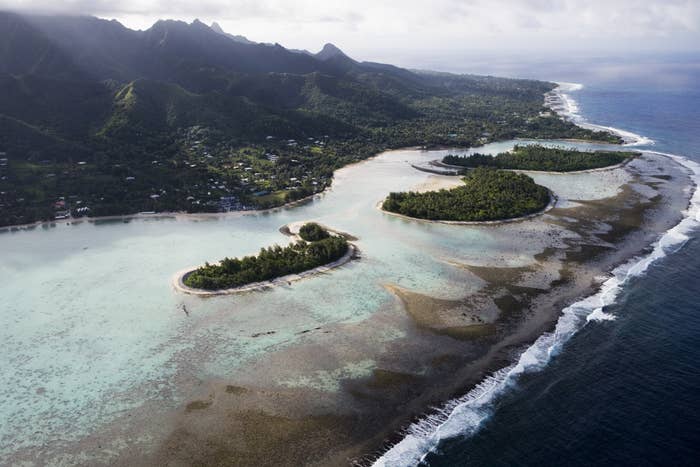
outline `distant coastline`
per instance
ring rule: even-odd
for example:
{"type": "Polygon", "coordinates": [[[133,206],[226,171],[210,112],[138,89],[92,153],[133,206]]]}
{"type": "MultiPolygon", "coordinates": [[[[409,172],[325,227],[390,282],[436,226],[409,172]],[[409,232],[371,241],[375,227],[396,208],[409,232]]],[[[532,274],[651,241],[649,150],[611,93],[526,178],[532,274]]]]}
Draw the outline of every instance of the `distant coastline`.
{"type": "Polygon", "coordinates": [[[625,130],[609,126],[600,125],[587,122],[578,112],[579,110],[578,105],[575,100],[569,97],[566,93],[578,91],[584,88],[583,84],[577,83],[555,82],[558,86],[545,94],[545,106],[556,112],[563,118],[582,128],[591,130],[604,131],[614,134],[624,141],[623,146],[631,146],[654,145],[654,140],[650,138],[625,130]]]}
{"type": "MultiPolygon", "coordinates": [[[[551,356],[559,352],[561,347],[589,321],[603,321],[615,318],[605,312],[605,307],[616,301],[617,294],[626,284],[630,278],[643,274],[651,264],[673,252],[687,241],[687,232],[697,227],[700,216],[698,212],[698,177],[700,173],[700,164],[679,156],[655,151],[646,151],[648,155],[667,157],[690,181],[690,190],[681,197],[687,203],[685,208],[666,209],[666,213],[660,216],[661,210],[656,211],[660,218],[666,217],[657,232],[651,231],[643,242],[631,241],[625,248],[626,252],[608,263],[610,267],[602,267],[606,280],[600,283],[594,283],[592,291],[566,302],[553,325],[554,332],[543,334],[528,345],[524,351],[506,366],[493,365],[485,379],[482,373],[462,396],[452,399],[418,419],[400,427],[401,437],[388,448],[382,447],[375,455],[373,466],[391,465],[396,461],[418,463],[449,437],[441,433],[443,427],[448,424],[461,427],[458,436],[469,436],[479,429],[483,419],[470,416],[473,409],[482,414],[485,406],[491,407],[513,384],[524,372],[538,371],[547,365],[551,356]],[[647,250],[641,250],[645,243],[647,250]]],[[[582,122],[577,114],[575,124],[611,131],[625,140],[625,146],[637,146],[653,144],[653,140],[627,131],[582,122]]],[[[643,218],[643,222],[658,222],[656,215],[643,218]]],[[[626,161],[620,166],[625,166],[631,161],[626,161]]]]}

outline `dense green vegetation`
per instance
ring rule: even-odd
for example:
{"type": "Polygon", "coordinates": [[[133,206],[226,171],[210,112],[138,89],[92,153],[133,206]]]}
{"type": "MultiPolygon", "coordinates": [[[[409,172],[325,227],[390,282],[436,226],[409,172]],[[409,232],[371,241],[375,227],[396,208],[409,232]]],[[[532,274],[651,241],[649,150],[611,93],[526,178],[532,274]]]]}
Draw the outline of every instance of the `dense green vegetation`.
{"type": "Polygon", "coordinates": [[[206,264],[187,275],[183,282],[189,287],[208,290],[217,290],[233,288],[256,282],[265,281],[291,274],[296,274],[313,269],[340,259],[348,251],[348,243],[345,238],[338,236],[329,236],[325,230],[321,229],[322,233],[312,229],[321,239],[307,242],[302,241],[283,247],[277,245],[267,248],[262,248],[257,256],[247,256],[240,259],[236,258],[225,258],[218,264],[214,265],[206,264]]]}
{"type": "Polygon", "coordinates": [[[299,231],[299,235],[303,240],[311,242],[321,240],[329,237],[330,235],[326,230],[322,228],[319,224],[311,222],[312,223],[307,223],[302,226],[299,231]]]}
{"type": "Polygon", "coordinates": [[[421,219],[453,221],[480,221],[501,220],[523,216],[543,210],[550,201],[550,194],[546,188],[536,184],[533,179],[523,174],[480,167],[468,172],[463,179],[464,185],[451,189],[421,193],[413,192],[391,193],[383,203],[382,208],[387,211],[421,219]]]}
{"type": "Polygon", "coordinates": [[[199,23],[160,21],[147,31],[131,31],[118,23],[88,17],[28,16],[0,12],[0,226],[73,216],[94,216],[156,211],[210,212],[272,207],[322,191],[331,183],[333,170],[386,149],[410,146],[472,146],[509,138],[578,138],[620,142],[610,133],[587,131],[543,109],[543,94],[554,88],[554,83],[464,75],[416,73],[388,65],[357,62],[331,46],[316,56],[292,52],[282,47],[240,43],[199,23]]]}
{"type": "Polygon", "coordinates": [[[541,145],[516,145],[512,151],[501,153],[495,156],[480,154],[465,156],[448,155],[443,158],[443,163],[467,168],[482,167],[492,167],[502,169],[508,169],[542,171],[565,172],[602,168],[619,164],[632,157],[639,155],[639,153],[631,152],[603,151],[580,151],[560,147],[556,148],[545,147],[541,145]]]}

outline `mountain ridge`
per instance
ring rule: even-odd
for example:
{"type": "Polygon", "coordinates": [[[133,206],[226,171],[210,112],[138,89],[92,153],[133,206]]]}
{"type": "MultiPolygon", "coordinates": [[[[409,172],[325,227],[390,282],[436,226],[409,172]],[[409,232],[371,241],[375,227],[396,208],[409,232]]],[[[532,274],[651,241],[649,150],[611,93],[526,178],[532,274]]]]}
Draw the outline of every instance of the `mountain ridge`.
{"type": "Polygon", "coordinates": [[[333,170],[391,147],[444,145],[472,146],[511,137],[613,138],[591,132],[543,112],[543,94],[554,88],[554,83],[463,75],[415,73],[392,65],[357,61],[329,42],[317,54],[289,50],[280,45],[241,42],[199,21],[159,20],[146,30],[134,31],[115,21],[86,16],[48,16],[0,12],[0,153],[0,225],[20,224],[55,217],[54,203],[62,198],[75,201],[71,212],[92,215],[171,210],[204,211],[269,207],[319,192],[330,184],[333,170]]]}

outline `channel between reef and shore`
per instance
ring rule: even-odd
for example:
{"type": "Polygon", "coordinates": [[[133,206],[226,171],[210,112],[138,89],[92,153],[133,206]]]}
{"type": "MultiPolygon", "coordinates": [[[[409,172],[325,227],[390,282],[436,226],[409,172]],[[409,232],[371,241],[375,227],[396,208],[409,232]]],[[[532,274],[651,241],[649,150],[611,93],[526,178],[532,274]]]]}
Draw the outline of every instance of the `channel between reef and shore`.
{"type": "MultiPolygon", "coordinates": [[[[590,293],[579,297],[562,309],[557,320],[505,367],[501,365],[491,365],[492,371],[473,384],[465,387],[461,396],[447,401],[426,413],[416,421],[402,427],[399,436],[382,449],[366,464],[378,467],[416,465],[422,462],[430,452],[434,452],[445,439],[455,436],[469,436],[478,431],[482,423],[493,412],[490,408],[517,380],[524,373],[536,372],[545,367],[553,355],[557,354],[568,339],[589,322],[615,319],[604,311],[605,307],[615,302],[617,296],[629,279],[643,274],[651,264],[682,246],[688,238],[688,232],[700,223],[700,215],[697,180],[700,175],[700,165],[679,156],[651,151],[645,151],[651,154],[667,157],[683,168],[690,179],[691,185],[685,211],[679,212],[680,219],[649,243],[650,251],[641,250],[634,254],[626,254],[613,264],[607,275],[607,279],[593,288],[590,293]]],[[[645,145],[652,140],[614,128],[587,124],[584,126],[613,132],[626,140],[625,146],[645,145]],[[631,140],[633,135],[637,140],[631,140]]],[[[558,87],[554,94],[563,92],[558,87]]],[[[568,116],[581,127],[580,122],[568,116]]]]}
{"type": "Polygon", "coordinates": [[[49,227],[53,227],[59,224],[64,224],[69,225],[76,224],[80,224],[84,222],[93,223],[115,221],[122,221],[127,222],[133,220],[168,219],[176,218],[187,219],[215,219],[229,217],[237,217],[249,215],[254,215],[265,214],[291,208],[308,203],[326,194],[332,187],[328,186],[323,190],[300,199],[282,204],[282,205],[264,209],[248,210],[242,210],[222,212],[212,212],[190,213],[183,211],[171,211],[140,213],[117,215],[87,217],[70,217],[63,219],[58,219],[43,221],[38,221],[26,224],[19,224],[4,226],[0,226],[0,233],[10,231],[27,230],[42,226],[49,227]]]}
{"type": "MultiPolygon", "coordinates": [[[[120,220],[124,221],[144,219],[174,218],[186,218],[190,219],[205,218],[217,218],[233,216],[262,214],[289,208],[307,203],[318,197],[322,196],[332,189],[332,183],[321,191],[300,199],[277,206],[265,209],[222,212],[212,213],[188,213],[184,211],[167,211],[151,213],[138,213],[118,215],[56,219],[29,223],[0,226],[0,233],[19,230],[26,230],[42,226],[50,227],[63,223],[70,225],[85,222],[96,222],[120,220]]],[[[625,142],[619,146],[634,146],[646,143],[653,143],[653,141],[635,134],[614,128],[582,122],[578,115],[569,113],[568,109],[557,110],[554,103],[545,102],[545,105],[567,120],[571,121],[582,128],[606,131],[619,135],[625,142]]],[[[345,168],[368,161],[388,152],[396,152],[414,149],[425,150],[423,146],[409,146],[382,151],[368,158],[345,165],[340,168],[345,168]]],[[[545,94],[545,98],[550,95],[555,97],[561,105],[565,105],[562,90],[562,86],[572,85],[572,83],[557,83],[558,87],[545,94]]],[[[581,142],[595,144],[612,144],[603,141],[572,139],[562,139],[561,141],[581,142]]],[[[434,150],[447,149],[460,149],[452,146],[437,145],[430,148],[434,150]]],[[[595,169],[589,171],[611,170],[621,165],[595,169]]],[[[556,173],[554,172],[528,171],[520,171],[526,173],[556,173]]],[[[431,172],[415,166],[414,169],[431,172]]],[[[584,173],[588,171],[567,172],[570,173],[584,173]]],[[[448,166],[455,168],[464,169],[458,166],[448,166]]],[[[492,141],[484,144],[494,143],[498,141],[492,141]]],[[[627,164],[628,160],[621,164],[627,164]]]]}
{"type": "MultiPolygon", "coordinates": [[[[259,465],[348,465],[402,466],[416,465],[448,435],[466,435],[477,431],[481,422],[493,412],[493,401],[511,386],[520,373],[547,365],[540,357],[554,355],[571,334],[560,331],[559,322],[567,324],[581,299],[597,292],[606,300],[614,297],[607,281],[616,282],[616,276],[602,276],[613,269],[609,264],[618,264],[638,255],[650,242],[640,239],[631,243],[622,242],[606,252],[616,257],[602,266],[583,250],[579,265],[576,258],[563,258],[560,264],[573,266],[572,283],[554,288],[544,272],[540,283],[515,282],[510,274],[518,267],[498,262],[488,268],[497,279],[482,279],[496,285],[527,285],[528,293],[541,289],[529,304],[528,321],[504,334],[466,342],[434,332],[428,327],[418,327],[392,307],[359,322],[319,323],[311,319],[293,330],[305,338],[276,350],[266,357],[254,358],[243,367],[184,388],[189,401],[158,425],[166,434],[152,437],[157,449],[143,452],[132,445],[118,461],[119,465],[218,464],[240,459],[259,465]],[[343,380],[336,393],[306,385],[294,386],[288,376],[343,380]],[[344,366],[336,365],[346,359],[352,363],[373,357],[377,367],[371,377],[358,377],[344,366]],[[366,342],[362,338],[369,328],[406,329],[405,338],[386,333],[366,342]],[[376,341],[374,355],[363,348],[376,341]]],[[[177,289],[192,268],[179,272],[173,279],[174,290],[186,294],[208,296],[245,293],[279,286],[333,269],[349,262],[357,251],[347,257],[352,245],[344,257],[335,262],[301,273],[228,290],[197,293],[177,289]]],[[[562,207],[567,196],[561,191],[562,202],[550,216],[563,219],[586,206],[562,207]]],[[[502,226],[513,236],[516,250],[525,228],[536,222],[502,226]]],[[[199,214],[174,214],[189,218],[253,215],[256,210],[225,213],[199,214]]],[[[504,225],[541,215],[555,205],[526,217],[464,225],[504,225]]],[[[244,328],[251,333],[279,329],[276,317],[263,316],[269,328],[244,328]]],[[[571,230],[584,232],[586,216],[582,214],[571,230]]],[[[196,346],[187,355],[188,365],[198,365],[196,346]]],[[[172,213],[145,214],[134,218],[173,217],[172,213]]],[[[435,301],[435,307],[454,307],[452,299],[435,301]]],[[[575,253],[570,246],[560,246],[562,254],[575,253]]],[[[446,223],[407,217],[412,221],[446,223]]],[[[545,253],[536,263],[550,261],[545,253]]],[[[200,352],[212,353],[212,349],[205,345],[200,352]]],[[[558,201],[550,190],[550,204],[558,201]]],[[[265,211],[282,210],[288,204],[265,211]]],[[[479,262],[476,270],[488,269],[479,262]]],[[[224,327],[236,321],[222,321],[224,327]]],[[[216,314],[207,310],[207,319],[216,314]]],[[[108,430],[109,440],[115,435],[108,430]]]]}

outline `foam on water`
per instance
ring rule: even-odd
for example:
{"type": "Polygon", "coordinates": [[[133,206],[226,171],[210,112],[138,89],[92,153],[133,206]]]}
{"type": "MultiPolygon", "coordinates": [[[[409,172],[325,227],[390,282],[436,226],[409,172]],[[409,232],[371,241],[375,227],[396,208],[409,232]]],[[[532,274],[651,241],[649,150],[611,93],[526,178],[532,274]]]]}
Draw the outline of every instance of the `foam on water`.
{"type": "Polygon", "coordinates": [[[653,139],[628,131],[613,127],[591,124],[585,124],[585,126],[595,129],[606,130],[617,134],[625,140],[624,146],[647,146],[652,145],[655,143],[653,139]]]}
{"type": "Polygon", "coordinates": [[[419,464],[431,452],[435,450],[441,441],[459,436],[466,437],[473,435],[494,412],[494,401],[515,385],[522,374],[540,371],[571,337],[588,323],[612,320],[615,315],[605,312],[605,308],[614,302],[624,286],[630,279],[641,275],[656,261],[680,249],[688,240],[690,234],[700,226],[700,192],[697,188],[700,181],[700,164],[673,154],[652,152],[670,158],[689,169],[694,186],[694,193],[681,221],[662,235],[648,255],[635,258],[613,270],[610,277],[603,283],[598,292],[564,309],[553,332],[543,334],[530,346],[522,352],[515,363],[492,374],[464,396],[451,400],[433,413],[414,423],[407,428],[403,439],[389,449],[374,462],[373,466],[411,466],[419,464]]]}
{"type": "MultiPolygon", "coordinates": [[[[66,223],[0,234],[0,341],[3,345],[0,360],[0,465],[12,464],[9,458],[51,459],[74,448],[79,440],[111,428],[115,422],[144,407],[156,414],[176,408],[189,395],[192,382],[233,377],[241,366],[306,337],[302,330],[329,325],[358,323],[395,302],[395,297],[381,285],[389,282],[416,292],[447,299],[458,299],[479,283],[465,280],[467,273],[442,260],[446,257],[468,264],[488,251],[514,261],[538,253],[536,242],[516,254],[506,236],[496,236],[487,229],[455,229],[450,226],[403,222],[374,208],[387,192],[404,190],[426,181],[429,174],[414,170],[409,163],[445,156],[449,150],[427,152],[408,150],[385,153],[364,163],[350,166],[335,172],[333,186],[317,202],[264,214],[226,215],[214,218],[180,217],[126,221],[66,223]],[[309,218],[356,235],[364,258],[328,274],[262,293],[198,300],[176,294],[169,286],[173,272],[227,255],[243,256],[263,246],[290,241],[278,231],[279,226],[309,218]],[[185,303],[190,314],[182,313],[185,303]],[[438,233],[442,242],[433,241],[438,233]]],[[[367,361],[355,369],[339,359],[339,372],[298,369],[298,374],[309,375],[308,386],[335,391],[335,378],[354,377],[369,368],[367,361]]],[[[381,325],[362,336],[376,346],[397,328],[381,325]]],[[[498,153],[518,142],[512,141],[487,146],[482,149],[498,153]]],[[[120,431],[142,430],[132,423],[118,423],[120,431]]],[[[300,383],[292,373],[279,379],[300,383]]]]}
{"type": "Polygon", "coordinates": [[[577,102],[567,93],[571,92],[575,92],[583,89],[583,85],[578,83],[566,83],[562,82],[556,84],[560,85],[554,91],[558,96],[564,108],[559,112],[572,121],[583,121],[583,118],[580,114],[580,109],[577,102]]]}
{"type": "Polygon", "coordinates": [[[646,146],[655,144],[653,139],[625,130],[613,127],[594,124],[587,122],[585,118],[580,114],[580,108],[576,100],[569,93],[580,91],[584,86],[578,83],[570,83],[560,82],[558,87],[553,91],[559,98],[563,106],[559,113],[569,120],[583,127],[595,130],[609,131],[619,135],[625,141],[624,146],[646,146]]]}

